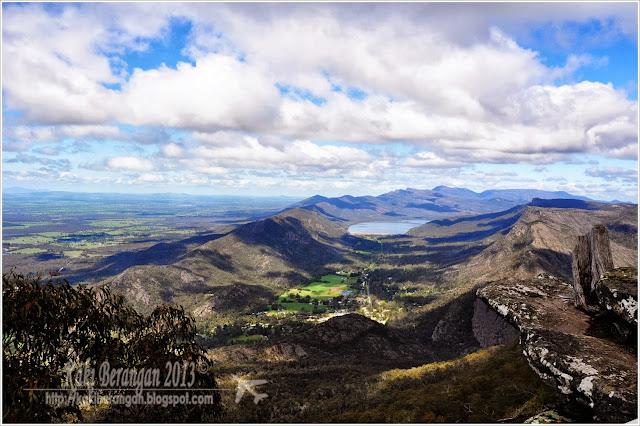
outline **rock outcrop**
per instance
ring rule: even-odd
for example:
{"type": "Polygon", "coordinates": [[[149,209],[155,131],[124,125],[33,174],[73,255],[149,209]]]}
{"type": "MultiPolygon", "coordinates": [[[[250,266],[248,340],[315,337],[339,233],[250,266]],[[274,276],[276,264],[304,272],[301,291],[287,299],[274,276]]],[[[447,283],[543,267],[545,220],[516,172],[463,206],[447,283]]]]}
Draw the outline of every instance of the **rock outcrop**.
{"type": "Polygon", "coordinates": [[[607,229],[602,225],[595,225],[589,233],[578,237],[578,241],[573,252],[573,258],[572,269],[573,273],[574,295],[575,305],[583,309],[588,310],[595,311],[599,310],[596,294],[596,284],[605,272],[614,268],[614,266],[607,229]]]}
{"type": "Polygon", "coordinates": [[[519,330],[524,353],[533,369],[544,379],[563,393],[583,402],[592,409],[594,420],[617,423],[631,420],[637,417],[637,356],[631,348],[606,340],[587,335],[590,317],[588,313],[575,308],[573,301],[573,285],[550,275],[540,275],[529,280],[504,280],[491,283],[478,291],[478,296],[519,330]]]}
{"type": "Polygon", "coordinates": [[[524,421],[524,424],[539,424],[562,423],[567,423],[571,422],[571,420],[561,415],[553,410],[547,410],[540,413],[524,421]]]}
{"type": "Polygon", "coordinates": [[[637,281],[637,269],[633,268],[620,268],[604,273],[601,278],[596,284],[595,291],[599,303],[603,308],[613,312],[631,326],[637,327],[638,306],[637,297],[638,292],[637,281]]]}

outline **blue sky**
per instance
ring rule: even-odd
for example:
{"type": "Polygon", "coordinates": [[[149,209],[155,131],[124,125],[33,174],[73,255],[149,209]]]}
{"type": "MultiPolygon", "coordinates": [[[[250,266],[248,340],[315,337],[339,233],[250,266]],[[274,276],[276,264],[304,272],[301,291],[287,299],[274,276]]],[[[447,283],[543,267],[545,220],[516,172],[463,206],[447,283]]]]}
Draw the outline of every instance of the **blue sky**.
{"type": "Polygon", "coordinates": [[[3,3],[2,35],[3,185],[56,190],[108,192],[180,192],[204,194],[277,195],[375,195],[402,187],[431,188],[440,185],[465,187],[478,191],[495,188],[533,188],[565,191],[598,199],[637,201],[638,108],[637,99],[637,5],[633,3],[438,3],[314,4],[142,3],[3,3]]]}

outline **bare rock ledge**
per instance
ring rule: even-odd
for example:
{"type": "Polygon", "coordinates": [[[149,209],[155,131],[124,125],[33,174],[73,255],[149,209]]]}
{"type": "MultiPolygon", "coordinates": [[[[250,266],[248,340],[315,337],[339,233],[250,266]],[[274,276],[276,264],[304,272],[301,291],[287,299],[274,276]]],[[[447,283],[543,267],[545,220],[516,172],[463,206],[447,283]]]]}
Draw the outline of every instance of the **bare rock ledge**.
{"type": "Polygon", "coordinates": [[[631,348],[585,334],[589,325],[589,315],[574,306],[574,289],[572,284],[548,275],[540,275],[536,278],[522,281],[508,279],[491,283],[477,292],[478,297],[518,329],[524,353],[533,369],[550,384],[559,388],[561,392],[571,396],[591,407],[595,421],[619,423],[637,418],[637,355],[631,348]]]}

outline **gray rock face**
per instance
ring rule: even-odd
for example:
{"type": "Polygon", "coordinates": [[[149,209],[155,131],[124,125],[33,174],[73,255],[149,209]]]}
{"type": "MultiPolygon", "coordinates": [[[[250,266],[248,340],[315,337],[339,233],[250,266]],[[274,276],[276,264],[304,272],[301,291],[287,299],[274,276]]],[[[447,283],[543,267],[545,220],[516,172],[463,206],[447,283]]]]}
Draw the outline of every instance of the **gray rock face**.
{"type": "Polygon", "coordinates": [[[438,348],[445,348],[453,355],[458,356],[476,351],[480,346],[474,335],[472,327],[472,320],[474,313],[474,303],[477,298],[474,292],[469,292],[460,296],[444,306],[442,308],[437,316],[439,319],[430,332],[422,335],[438,348]]]}
{"type": "Polygon", "coordinates": [[[449,340],[454,336],[460,332],[459,327],[465,320],[466,312],[465,308],[462,304],[452,303],[443,318],[439,321],[432,334],[431,339],[435,342],[445,342],[449,340]]]}
{"type": "Polygon", "coordinates": [[[571,284],[548,275],[541,275],[528,280],[504,280],[491,283],[477,292],[478,296],[500,315],[505,318],[519,330],[524,353],[533,369],[550,384],[559,388],[561,392],[587,404],[593,410],[594,420],[617,423],[631,420],[637,417],[637,355],[633,350],[610,341],[586,335],[590,317],[584,311],[577,309],[572,301],[573,288],[571,284]]]}
{"type": "Polygon", "coordinates": [[[481,299],[476,299],[474,306],[474,312],[472,320],[472,326],[474,335],[482,348],[487,348],[493,346],[504,344],[512,340],[518,336],[518,331],[509,323],[505,319],[498,315],[485,303],[481,299]]]}
{"type": "Polygon", "coordinates": [[[596,295],[601,306],[606,309],[612,311],[629,324],[629,325],[637,327],[638,306],[637,297],[638,290],[637,283],[637,269],[628,267],[626,268],[618,268],[605,273],[596,285],[596,295]]]}
{"type": "Polygon", "coordinates": [[[574,289],[574,297],[575,305],[583,309],[591,311],[599,309],[595,292],[596,288],[596,284],[600,278],[605,272],[614,268],[607,228],[602,225],[597,225],[585,235],[579,237],[573,253],[573,261],[572,265],[574,289]]]}

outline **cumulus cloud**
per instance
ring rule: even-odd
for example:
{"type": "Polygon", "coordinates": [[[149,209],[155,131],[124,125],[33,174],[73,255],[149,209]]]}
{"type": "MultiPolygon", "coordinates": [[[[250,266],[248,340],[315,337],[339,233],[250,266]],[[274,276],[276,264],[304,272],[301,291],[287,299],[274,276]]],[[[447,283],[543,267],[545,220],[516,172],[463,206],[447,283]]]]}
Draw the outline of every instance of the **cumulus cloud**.
{"type": "Polygon", "coordinates": [[[19,125],[15,126],[3,126],[3,142],[7,141],[12,142],[17,141],[25,144],[29,146],[35,143],[58,142],[66,138],[108,139],[122,139],[129,138],[117,126],[109,125],[71,125],[49,126],[38,126],[19,125]]]}
{"type": "Polygon", "coordinates": [[[595,167],[590,167],[585,172],[586,175],[594,177],[602,178],[608,181],[612,181],[621,180],[632,182],[637,182],[638,177],[638,173],[637,169],[624,169],[620,167],[607,167],[603,168],[595,167]]]}
{"type": "Polygon", "coordinates": [[[107,158],[99,162],[91,163],[81,163],[79,167],[91,170],[100,171],[150,171],[155,169],[154,164],[149,160],[137,157],[128,156],[124,157],[113,157],[107,158]]]}
{"type": "Polygon", "coordinates": [[[186,169],[198,173],[208,175],[229,175],[230,170],[224,167],[218,166],[216,162],[200,159],[188,159],[184,160],[180,160],[180,164],[186,169]]]}
{"type": "Polygon", "coordinates": [[[200,59],[195,67],[187,63],[179,63],[176,70],[163,66],[156,70],[143,71],[137,68],[130,79],[123,87],[120,97],[127,115],[131,114],[126,121],[133,124],[150,124],[193,129],[213,129],[220,128],[243,129],[253,129],[272,121],[277,112],[274,108],[280,101],[279,92],[267,78],[246,64],[232,58],[219,55],[209,55],[200,59]]]}
{"type": "Polygon", "coordinates": [[[161,150],[164,155],[168,157],[181,157],[183,154],[183,149],[179,144],[173,143],[162,145],[161,150]]]}
{"type": "Polygon", "coordinates": [[[106,162],[107,168],[111,170],[121,170],[144,171],[148,171],[154,169],[153,163],[149,160],[143,159],[136,157],[111,157],[106,162]]]}
{"type": "Polygon", "coordinates": [[[28,154],[22,153],[4,161],[7,163],[42,164],[40,165],[54,165],[62,170],[68,170],[71,165],[70,161],[67,159],[56,159],[40,157],[28,154]]]}
{"type": "MultiPolygon", "coordinates": [[[[126,141],[157,146],[156,165],[146,158],[113,155],[98,162],[82,162],[79,167],[95,171],[146,172],[129,180],[158,178],[158,168],[194,174],[194,179],[248,185],[236,170],[270,171],[285,172],[302,187],[309,176],[391,182],[391,174],[405,176],[434,169],[444,173],[477,163],[535,164],[537,173],[545,170],[544,165],[574,159],[581,154],[637,160],[638,132],[637,105],[623,90],[605,82],[573,81],[584,67],[607,67],[608,58],[570,49],[577,44],[569,22],[600,22],[587,41],[604,45],[622,37],[637,39],[637,20],[634,5],[571,4],[469,4],[453,8],[448,4],[198,4],[62,4],[54,10],[38,4],[4,6],[2,78],[5,110],[20,112],[3,130],[4,151],[24,151],[39,143],[50,143],[37,152],[49,156],[60,152],[60,141],[126,141]],[[189,20],[191,29],[181,53],[190,56],[181,62],[142,69],[126,63],[128,53],[149,51],[153,42],[166,42],[176,20],[189,20]],[[522,43],[535,30],[565,46],[565,60],[551,67],[537,50],[522,43]],[[371,152],[369,146],[399,144],[411,148],[393,157],[371,152]],[[451,26],[452,12],[458,24],[451,26]],[[175,138],[172,128],[183,133],[175,138]],[[353,96],[354,90],[367,96],[353,96]]],[[[603,169],[591,168],[586,174],[612,179],[603,169]]]]}
{"type": "Polygon", "coordinates": [[[156,173],[143,173],[145,174],[141,174],[137,179],[136,177],[136,182],[149,183],[154,183],[163,182],[165,179],[163,175],[156,173]]]}
{"type": "MultiPolygon", "coordinates": [[[[404,141],[438,149],[443,155],[456,157],[451,161],[465,161],[455,151],[462,149],[469,151],[469,161],[509,162],[518,160],[518,155],[540,152],[563,153],[596,153],[614,157],[632,158],[637,140],[637,105],[610,85],[586,82],[555,87],[552,83],[595,59],[587,55],[569,55],[565,67],[546,67],[537,52],[522,47],[496,25],[489,28],[472,43],[460,43],[432,19],[430,26],[406,18],[439,6],[375,7],[376,27],[356,18],[358,7],[336,6],[300,8],[265,7],[267,19],[258,19],[244,8],[225,5],[187,5],[172,11],[192,19],[194,27],[190,47],[198,46],[194,64],[178,63],[175,69],[165,66],[149,70],[134,69],[118,90],[108,90],[99,83],[114,80],[111,68],[88,69],[91,59],[104,58],[86,40],[61,48],[69,37],[88,30],[84,25],[77,26],[69,21],[82,13],[108,35],[92,35],[88,38],[106,49],[119,41],[123,49],[135,49],[135,39],[161,35],[170,15],[166,7],[153,14],[153,24],[139,34],[125,24],[115,24],[124,12],[139,13],[146,8],[114,8],[105,21],[97,20],[94,8],[72,9],[54,20],[54,36],[45,42],[41,29],[11,25],[6,30],[5,55],[17,59],[4,64],[3,80],[8,108],[23,109],[34,121],[100,123],[115,121],[136,125],[167,126],[207,132],[220,129],[278,134],[294,139],[315,138],[360,142],[404,141]],[[276,84],[294,85],[326,100],[321,106],[307,99],[280,96],[276,84]],[[349,98],[346,87],[359,87],[371,94],[364,100],[349,98]],[[42,43],[26,44],[34,32],[42,43]],[[23,51],[37,45],[38,52],[23,51]],[[33,80],[42,87],[33,91],[33,80]],[[79,52],[65,54],[67,48],[79,52]]],[[[30,8],[10,8],[10,19],[26,18],[30,8]]],[[[34,19],[45,19],[42,9],[34,6],[34,19]]],[[[505,12],[498,8],[491,13],[512,15],[508,6],[505,12]]]]}
{"type": "Polygon", "coordinates": [[[451,161],[441,157],[431,152],[420,152],[414,156],[406,159],[402,164],[408,167],[419,167],[440,168],[459,167],[464,165],[465,163],[457,161],[451,161]]]}
{"type": "Polygon", "coordinates": [[[281,149],[263,144],[258,138],[246,136],[234,146],[211,147],[199,146],[193,150],[192,154],[197,157],[212,160],[219,164],[227,167],[264,169],[301,170],[313,170],[346,169],[352,167],[366,166],[371,157],[368,153],[357,148],[329,145],[322,146],[306,140],[296,140],[286,145],[281,149]]]}

